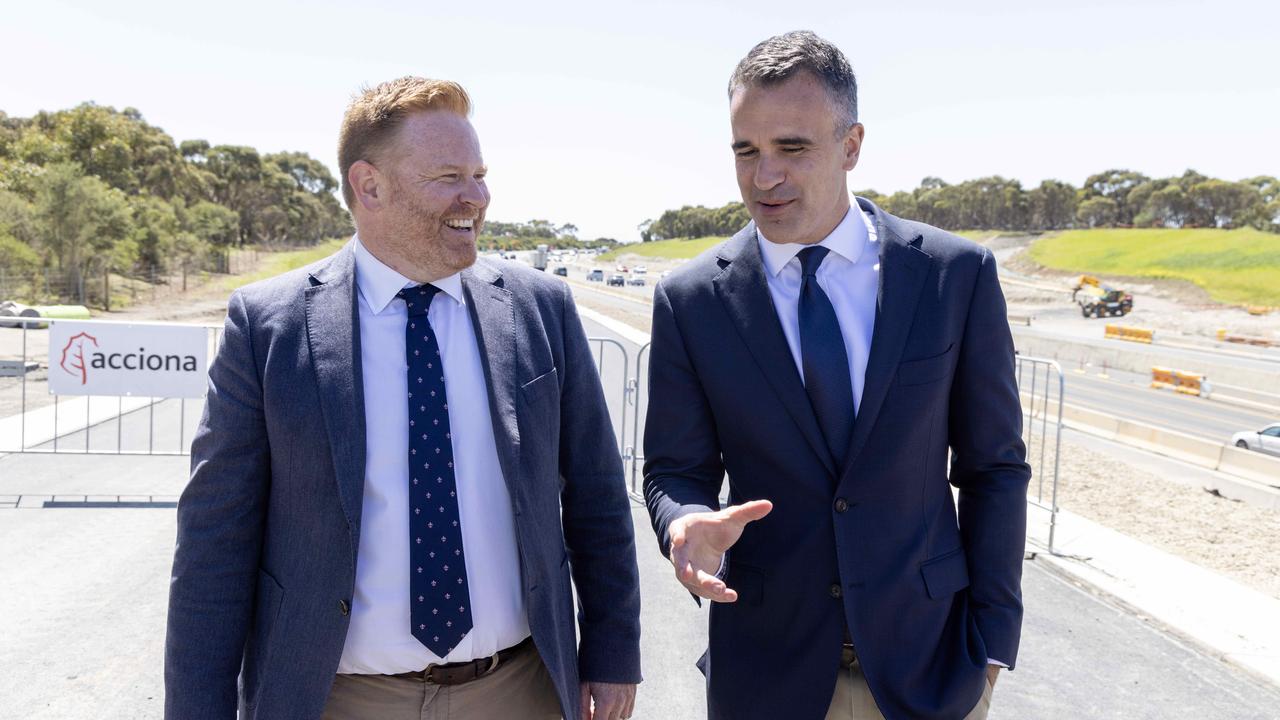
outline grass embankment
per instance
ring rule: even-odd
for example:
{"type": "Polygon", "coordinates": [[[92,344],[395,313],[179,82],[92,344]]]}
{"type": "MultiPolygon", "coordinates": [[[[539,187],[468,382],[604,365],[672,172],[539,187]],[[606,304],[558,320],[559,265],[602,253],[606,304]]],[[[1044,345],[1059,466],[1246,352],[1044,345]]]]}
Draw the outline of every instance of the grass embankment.
{"type": "Polygon", "coordinates": [[[225,289],[230,291],[251,283],[278,275],[285,272],[305,266],[329,256],[338,251],[349,239],[343,238],[335,238],[323,242],[313,247],[300,250],[271,253],[265,253],[259,267],[251,273],[229,277],[224,282],[225,289]]]}
{"type": "Polygon", "coordinates": [[[703,237],[694,239],[678,239],[626,244],[600,256],[602,260],[615,260],[626,254],[633,254],[645,257],[675,259],[687,259],[695,257],[704,251],[724,241],[726,237],[703,237]]]}
{"type": "Polygon", "coordinates": [[[1042,238],[1031,247],[1031,257],[1041,265],[1071,272],[1104,273],[1128,276],[1188,280],[1206,290],[1214,300],[1225,303],[1270,306],[1280,306],[1280,235],[1249,229],[1226,230],[1210,229],[1096,229],[1069,231],[1042,238]]]}

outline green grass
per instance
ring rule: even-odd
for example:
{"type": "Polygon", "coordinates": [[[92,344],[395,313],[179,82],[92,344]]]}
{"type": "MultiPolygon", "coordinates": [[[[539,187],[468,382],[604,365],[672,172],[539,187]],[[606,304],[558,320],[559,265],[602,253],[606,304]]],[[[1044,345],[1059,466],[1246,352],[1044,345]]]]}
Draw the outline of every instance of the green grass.
{"type": "Polygon", "coordinates": [[[724,241],[726,237],[704,237],[693,239],[677,239],[627,244],[600,256],[602,260],[610,261],[615,260],[625,254],[633,254],[645,257],[675,259],[686,259],[695,257],[704,251],[724,241]]]}
{"type": "Polygon", "coordinates": [[[339,238],[325,241],[313,247],[301,250],[265,254],[265,259],[254,273],[227,278],[224,282],[225,289],[229,291],[257,281],[269,278],[297,268],[303,267],[336,253],[348,240],[339,238]]]}
{"type": "Polygon", "coordinates": [[[1192,282],[1206,290],[1215,301],[1235,304],[1280,306],[1280,235],[1249,229],[1226,230],[1210,229],[1097,229],[1069,231],[1042,238],[1031,247],[1031,257],[1041,265],[1070,272],[1106,273],[1136,277],[1179,279],[1192,282]]]}

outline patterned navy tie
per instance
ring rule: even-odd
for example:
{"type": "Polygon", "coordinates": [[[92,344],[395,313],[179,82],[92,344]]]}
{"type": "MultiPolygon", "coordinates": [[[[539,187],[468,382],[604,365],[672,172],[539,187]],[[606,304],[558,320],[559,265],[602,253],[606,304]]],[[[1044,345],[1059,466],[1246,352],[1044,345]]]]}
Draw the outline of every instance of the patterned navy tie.
{"type": "Polygon", "coordinates": [[[456,486],[444,373],[438,342],[427,318],[428,308],[439,288],[427,284],[399,291],[397,295],[407,303],[406,352],[408,387],[409,449],[408,462],[409,473],[410,607],[411,632],[425,647],[444,659],[473,628],[456,486]]]}
{"type": "Polygon", "coordinates": [[[838,466],[843,466],[853,427],[855,414],[849,364],[841,329],[832,303],[817,281],[816,273],[829,251],[826,247],[814,246],[801,250],[798,255],[802,268],[802,281],[798,306],[800,344],[805,388],[828,446],[838,466]]]}

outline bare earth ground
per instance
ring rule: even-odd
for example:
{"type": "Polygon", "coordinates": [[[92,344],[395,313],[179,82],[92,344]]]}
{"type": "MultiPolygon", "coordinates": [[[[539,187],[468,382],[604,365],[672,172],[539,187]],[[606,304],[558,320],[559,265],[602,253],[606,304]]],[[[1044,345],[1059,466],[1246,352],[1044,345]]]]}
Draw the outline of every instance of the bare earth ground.
{"type": "Polygon", "coordinates": [[[1059,506],[1104,526],[1229,577],[1262,592],[1280,599],[1280,553],[1276,553],[1276,540],[1280,535],[1280,510],[1266,509],[1214,495],[1200,488],[1179,484],[1105,454],[1064,439],[1059,485],[1059,506]]]}

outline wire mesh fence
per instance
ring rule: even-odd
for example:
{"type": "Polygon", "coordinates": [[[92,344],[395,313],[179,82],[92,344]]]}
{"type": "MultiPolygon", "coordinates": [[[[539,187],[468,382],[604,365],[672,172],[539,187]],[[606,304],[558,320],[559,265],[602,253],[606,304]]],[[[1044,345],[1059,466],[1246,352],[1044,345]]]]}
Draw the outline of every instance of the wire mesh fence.
{"type": "Polygon", "coordinates": [[[167,296],[182,294],[201,284],[214,274],[238,274],[252,270],[257,263],[258,251],[254,248],[222,249],[211,252],[199,262],[173,263],[168,268],[140,267],[122,271],[103,267],[91,268],[84,272],[45,268],[24,272],[0,270],[0,302],[10,301],[25,305],[51,305],[72,304],[107,310],[141,302],[155,302],[167,296]]]}

